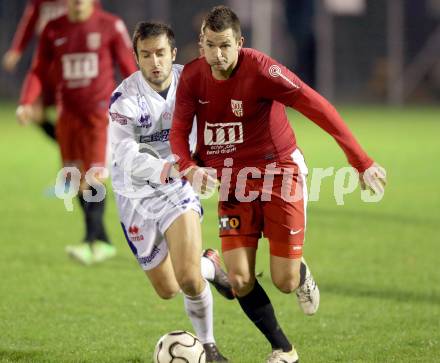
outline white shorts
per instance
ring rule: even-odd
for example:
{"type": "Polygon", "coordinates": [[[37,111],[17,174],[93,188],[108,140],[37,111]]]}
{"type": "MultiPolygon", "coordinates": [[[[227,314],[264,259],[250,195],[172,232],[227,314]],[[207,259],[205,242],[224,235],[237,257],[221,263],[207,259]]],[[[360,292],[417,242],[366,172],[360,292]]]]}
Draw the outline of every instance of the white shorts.
{"type": "Polygon", "coordinates": [[[168,254],[168,249],[164,233],[178,216],[190,210],[195,210],[202,218],[203,210],[199,198],[187,181],[177,181],[173,183],[173,188],[158,188],[155,194],[146,198],[138,199],[128,198],[119,194],[115,194],[116,198],[116,202],[124,234],[130,248],[137,260],[143,270],[149,270],[154,268],[159,265],[168,254]]]}

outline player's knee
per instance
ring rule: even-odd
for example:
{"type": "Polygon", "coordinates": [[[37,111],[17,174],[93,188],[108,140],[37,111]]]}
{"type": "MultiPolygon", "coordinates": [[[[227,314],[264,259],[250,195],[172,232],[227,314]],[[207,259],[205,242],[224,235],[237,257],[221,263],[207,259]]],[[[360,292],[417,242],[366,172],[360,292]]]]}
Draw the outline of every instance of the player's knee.
{"type": "Polygon", "coordinates": [[[173,298],[178,292],[178,290],[176,289],[170,289],[164,288],[166,289],[156,289],[156,292],[161,299],[168,300],[173,298]]]}
{"type": "Polygon", "coordinates": [[[255,281],[255,277],[250,274],[246,273],[239,273],[229,272],[228,275],[229,280],[233,289],[237,294],[239,296],[243,296],[248,294],[252,289],[254,285],[255,281]]]}
{"type": "Polygon", "coordinates": [[[280,278],[272,278],[274,285],[282,292],[287,294],[291,293],[296,290],[299,285],[299,275],[290,275],[292,276],[288,276],[280,278]]]}
{"type": "Polygon", "coordinates": [[[201,292],[202,282],[202,278],[196,274],[186,273],[185,273],[176,278],[181,289],[186,295],[193,296],[197,295],[201,292]]]}
{"type": "Polygon", "coordinates": [[[157,294],[161,299],[168,300],[173,298],[179,291],[179,287],[176,283],[172,284],[165,282],[163,283],[153,283],[154,288],[157,294]]]}

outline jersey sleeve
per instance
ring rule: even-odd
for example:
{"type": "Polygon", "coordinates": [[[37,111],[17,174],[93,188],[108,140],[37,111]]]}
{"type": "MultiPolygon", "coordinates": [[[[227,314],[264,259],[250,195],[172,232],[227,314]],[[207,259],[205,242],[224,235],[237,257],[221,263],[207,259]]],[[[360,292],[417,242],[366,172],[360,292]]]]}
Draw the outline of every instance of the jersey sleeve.
{"type": "Polygon", "coordinates": [[[140,153],[140,146],[135,139],[134,127],[138,116],[136,107],[130,99],[117,90],[112,96],[109,114],[110,137],[112,150],[113,161],[131,177],[131,182],[137,184],[148,181],[154,184],[161,184],[166,183],[171,165],[167,160],[156,157],[148,153],[140,153]]]}
{"type": "Polygon", "coordinates": [[[269,57],[265,57],[260,63],[260,67],[259,71],[261,84],[259,86],[263,91],[264,97],[275,100],[295,109],[301,113],[333,137],[345,154],[350,164],[361,173],[373,164],[373,160],[366,154],[337,111],[326,99],[302,81],[299,77],[282,65],[269,57]]]}
{"type": "Polygon", "coordinates": [[[111,46],[112,54],[117,63],[123,77],[126,78],[137,70],[130,38],[127,31],[126,27],[124,23],[121,19],[117,18],[114,23],[114,35],[112,39],[111,46]]]}
{"type": "Polygon", "coordinates": [[[369,168],[373,163],[373,161],[362,148],[342,118],[332,104],[306,84],[302,83],[300,93],[292,102],[291,107],[300,112],[333,137],[344,152],[349,163],[360,172],[362,172],[369,168]]]}
{"type": "Polygon", "coordinates": [[[302,82],[296,75],[283,65],[266,55],[260,53],[256,56],[256,61],[254,62],[255,72],[258,74],[256,87],[260,90],[260,94],[264,99],[275,100],[285,105],[289,106],[298,95],[301,88],[302,82]]]}
{"type": "Polygon", "coordinates": [[[176,157],[181,172],[196,164],[191,155],[190,146],[188,142],[191,131],[193,127],[195,113],[196,111],[196,98],[186,78],[185,69],[184,67],[178,86],[176,94],[176,100],[175,107],[170,135],[170,144],[172,152],[176,157]]]}
{"type": "Polygon", "coordinates": [[[38,42],[37,52],[34,57],[30,71],[27,74],[21,90],[20,100],[20,104],[33,104],[41,93],[42,85],[41,87],[43,77],[45,73],[50,66],[53,52],[52,45],[50,38],[51,26],[46,26],[38,42]]]}
{"type": "Polygon", "coordinates": [[[15,51],[21,54],[27,46],[35,32],[36,25],[39,15],[39,8],[33,0],[28,1],[24,12],[21,18],[19,23],[11,45],[10,50],[15,51]]]}

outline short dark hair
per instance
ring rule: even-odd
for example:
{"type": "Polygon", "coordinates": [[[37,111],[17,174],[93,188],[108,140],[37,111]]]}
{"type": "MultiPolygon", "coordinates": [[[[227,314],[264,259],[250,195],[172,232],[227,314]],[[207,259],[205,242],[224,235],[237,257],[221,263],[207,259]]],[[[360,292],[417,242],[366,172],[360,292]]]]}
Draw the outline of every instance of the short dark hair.
{"type": "Polygon", "coordinates": [[[139,39],[143,40],[147,38],[160,36],[160,35],[164,34],[168,37],[169,44],[172,50],[176,48],[175,42],[175,38],[174,33],[170,26],[164,23],[154,22],[139,22],[136,26],[135,30],[133,34],[132,42],[134,51],[138,56],[137,49],[137,43],[139,39]]]}
{"type": "Polygon", "coordinates": [[[206,16],[204,20],[204,24],[203,31],[207,28],[215,32],[222,32],[230,28],[232,29],[237,40],[241,37],[241,32],[240,21],[237,15],[233,12],[231,8],[222,5],[212,8],[206,16]]]}

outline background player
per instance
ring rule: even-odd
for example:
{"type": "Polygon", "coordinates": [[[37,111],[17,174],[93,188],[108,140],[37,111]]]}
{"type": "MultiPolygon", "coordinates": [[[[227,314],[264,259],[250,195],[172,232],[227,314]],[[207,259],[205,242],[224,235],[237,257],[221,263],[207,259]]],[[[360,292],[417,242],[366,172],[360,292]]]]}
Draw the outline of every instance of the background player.
{"type": "MultiPolygon", "coordinates": [[[[92,167],[104,167],[106,155],[108,116],[108,101],[115,86],[114,65],[118,65],[123,75],[128,76],[137,69],[133,58],[131,43],[123,21],[115,16],[95,7],[93,0],[67,0],[68,11],[66,15],[49,22],[40,37],[36,56],[31,69],[24,83],[17,113],[18,120],[24,124],[32,118],[33,112],[32,105],[41,93],[43,80],[49,67],[53,65],[58,92],[57,105],[59,112],[56,133],[64,166],[76,166],[82,173],[79,197],[87,230],[83,242],[77,246],[67,246],[66,250],[70,256],[87,265],[113,256],[116,252],[114,246],[110,244],[103,222],[104,204],[105,199],[99,202],[86,202],[84,195],[96,193],[96,189],[85,182],[84,175],[92,167]]],[[[98,180],[103,180],[105,176],[102,169],[93,176],[98,180]]]]}
{"type": "MultiPolygon", "coordinates": [[[[67,5],[66,0],[29,0],[19,23],[10,47],[3,57],[3,69],[10,73],[14,72],[27,46],[28,46],[34,35],[39,37],[47,23],[52,20],[65,14],[67,10],[67,5]]],[[[52,122],[50,122],[47,108],[55,104],[55,85],[54,72],[48,70],[42,80],[42,95],[34,102],[33,107],[32,121],[38,124],[50,138],[55,139],[55,128],[52,122]]]]}
{"type": "Polygon", "coordinates": [[[285,294],[295,291],[304,314],[315,314],[319,305],[319,291],[302,257],[305,228],[305,207],[307,199],[305,176],[307,172],[303,157],[296,144],[295,136],[286,116],[285,105],[298,110],[334,137],[346,154],[351,165],[358,170],[367,186],[381,193],[385,181],[383,171],[361,148],[334,108],[323,98],[282,65],[261,52],[251,49],[244,49],[239,20],[229,7],[220,6],[212,9],[205,19],[202,44],[204,56],[186,65],[179,84],[170,140],[173,152],[179,157],[180,168],[192,183],[196,172],[204,180],[210,182],[209,174],[192,159],[187,142],[193,118],[197,117],[198,140],[196,157],[201,166],[216,168],[220,179],[219,219],[222,247],[230,281],[243,310],[270,342],[273,350],[266,362],[298,362],[297,352],[279,327],[270,300],[255,278],[255,260],[258,241],[262,233],[269,239],[271,277],[276,287],[285,294]],[[298,199],[290,201],[283,197],[283,175],[290,176],[291,185],[288,191],[294,190],[298,199]],[[240,199],[247,191],[259,191],[257,199],[248,203],[240,199]],[[232,189],[227,185],[229,176],[222,177],[223,166],[232,167],[232,189]],[[244,167],[253,167],[251,179],[246,180],[247,173],[239,173],[244,167]],[[273,184],[267,188],[264,176],[271,176],[273,184]]]}
{"type": "Polygon", "coordinates": [[[138,24],[133,37],[133,45],[140,70],[122,82],[113,94],[110,109],[110,126],[113,156],[112,180],[123,231],[131,249],[159,296],[165,299],[172,298],[181,288],[184,294],[185,308],[196,332],[205,347],[207,362],[227,362],[216,347],[213,332],[212,296],[209,286],[202,277],[208,278],[221,293],[230,299],[234,298],[225,273],[220,269],[218,253],[208,249],[200,261],[202,242],[200,224],[202,208],[198,197],[187,182],[179,179],[171,180],[179,175],[171,166],[172,158],[168,139],[174,108],[176,89],[182,66],[173,64],[176,54],[174,34],[169,26],[159,23],[142,22],[138,24]]]}

